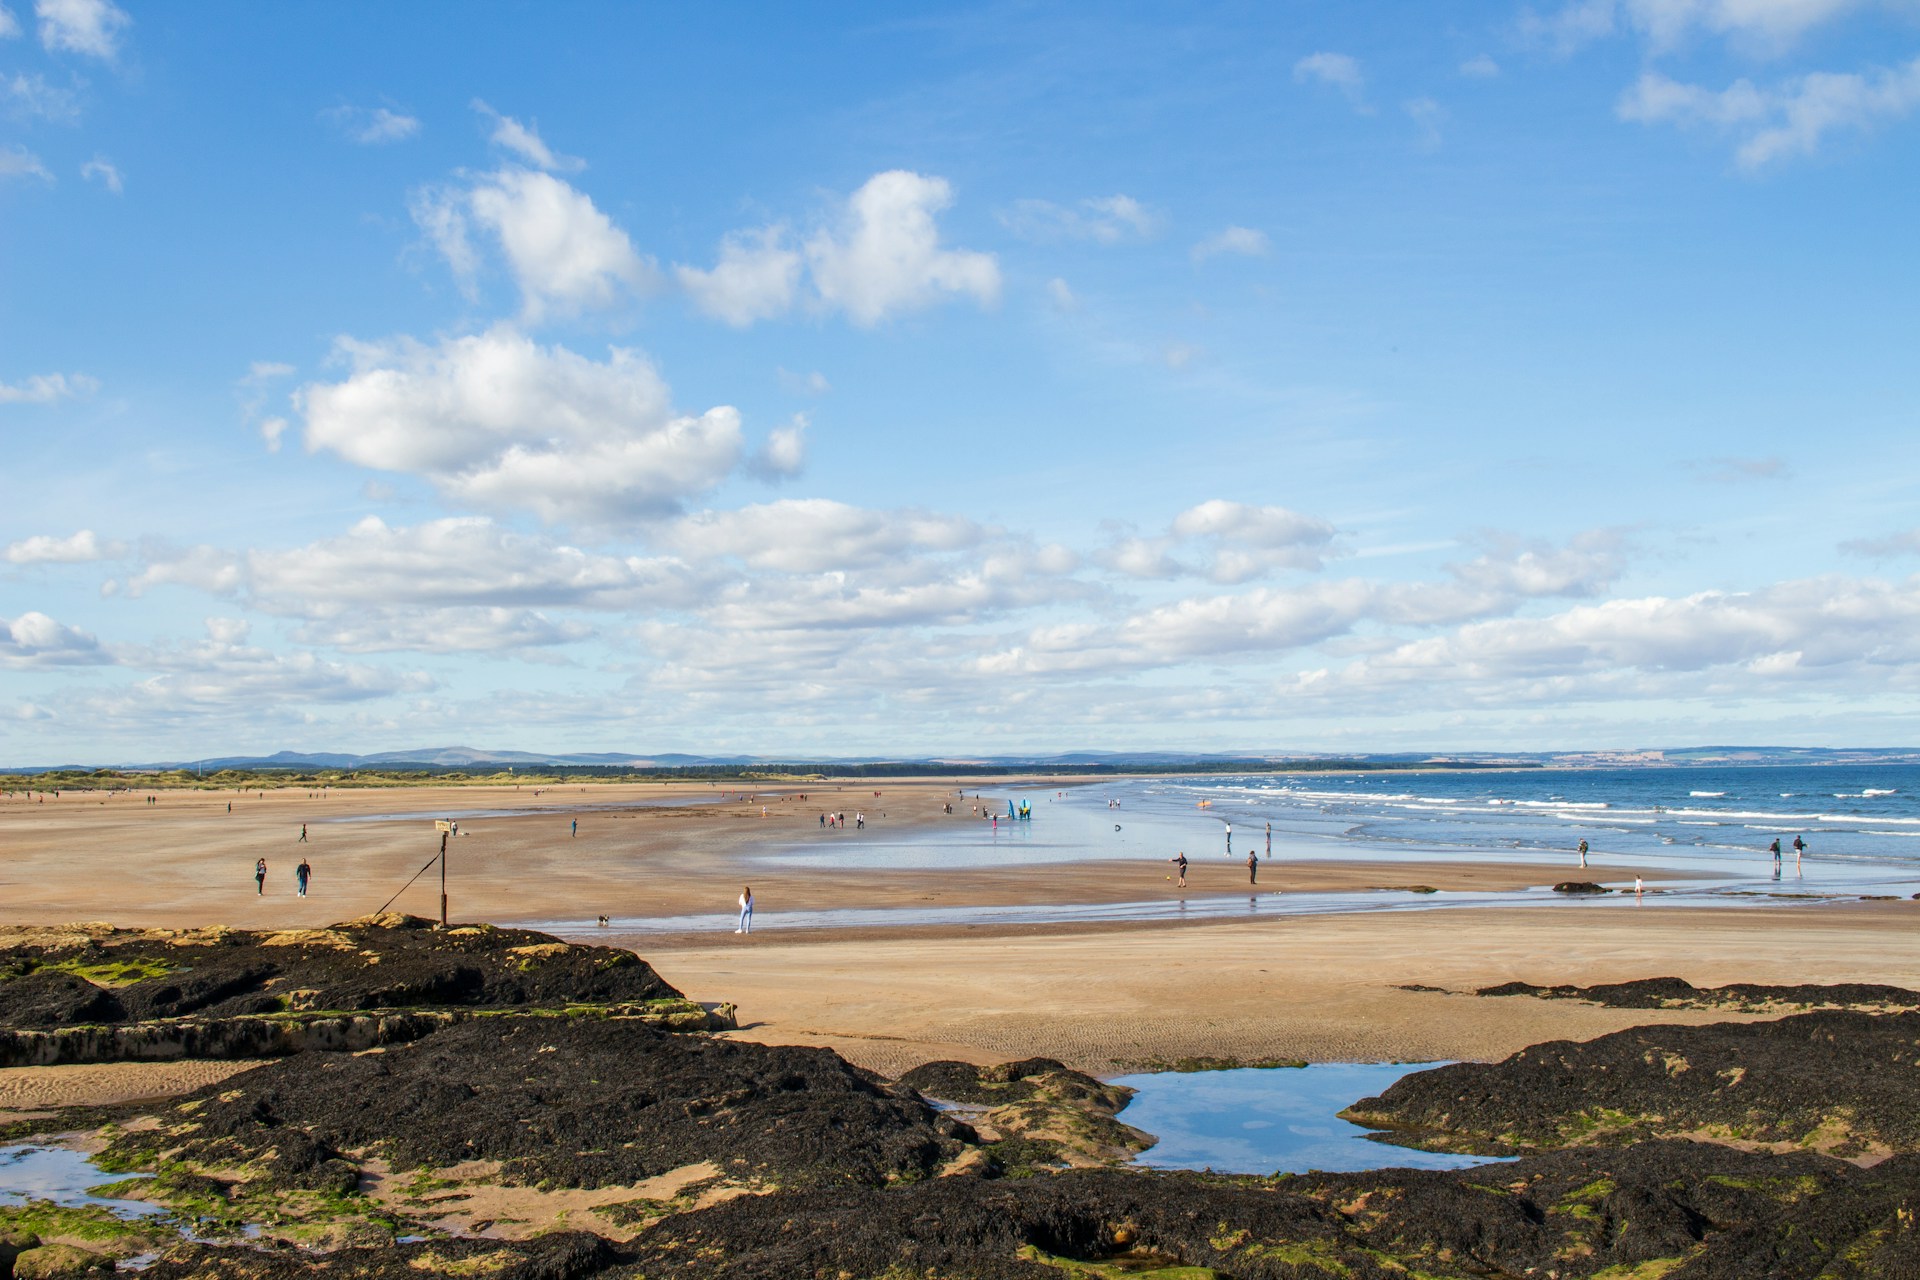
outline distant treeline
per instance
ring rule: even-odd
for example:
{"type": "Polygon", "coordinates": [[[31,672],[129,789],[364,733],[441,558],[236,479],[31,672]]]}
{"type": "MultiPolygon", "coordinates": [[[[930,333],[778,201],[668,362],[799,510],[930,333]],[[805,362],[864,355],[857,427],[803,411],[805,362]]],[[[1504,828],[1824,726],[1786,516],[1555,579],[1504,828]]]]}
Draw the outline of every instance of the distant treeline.
{"type": "Polygon", "coordinates": [[[423,784],[540,786],[575,781],[620,782],[816,782],[844,779],[920,777],[1088,777],[1149,775],[1263,774],[1536,768],[1535,762],[1345,759],[1277,760],[1258,759],[1168,763],[1050,763],[978,764],[914,761],[882,761],[853,764],[808,762],[694,765],[641,769],[615,765],[541,765],[534,772],[521,769],[478,772],[473,767],[388,763],[377,768],[308,770],[263,768],[229,768],[208,772],[180,769],[156,771],[62,769],[31,773],[0,774],[0,791],[122,790],[236,790],[345,787],[368,788],[423,784]]]}

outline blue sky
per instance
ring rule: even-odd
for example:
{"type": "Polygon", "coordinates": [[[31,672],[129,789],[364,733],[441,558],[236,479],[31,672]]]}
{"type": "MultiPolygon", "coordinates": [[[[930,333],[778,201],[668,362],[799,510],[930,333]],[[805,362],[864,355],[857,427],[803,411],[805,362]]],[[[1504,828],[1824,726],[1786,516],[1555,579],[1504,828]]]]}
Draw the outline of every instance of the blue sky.
{"type": "Polygon", "coordinates": [[[799,6],[111,4],[104,0],[0,1],[0,761],[40,763],[460,744],[557,750],[960,753],[1085,748],[1432,750],[1920,743],[1920,358],[1920,5],[1899,0],[1573,0],[1572,4],[799,6]]]}

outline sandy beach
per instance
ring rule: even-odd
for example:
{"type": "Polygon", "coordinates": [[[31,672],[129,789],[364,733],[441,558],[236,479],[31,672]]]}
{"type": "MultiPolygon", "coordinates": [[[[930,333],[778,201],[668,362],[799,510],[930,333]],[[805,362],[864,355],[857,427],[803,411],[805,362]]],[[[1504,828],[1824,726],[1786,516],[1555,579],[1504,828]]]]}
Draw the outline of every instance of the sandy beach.
{"type": "MultiPolygon", "coordinates": [[[[504,788],[418,788],[309,792],[97,794],[0,803],[0,925],[92,920],[130,927],[311,927],[375,911],[439,849],[433,814],[465,815],[451,844],[449,895],[456,920],[590,922],[594,916],[701,916],[712,926],[645,937],[590,930],[571,935],[635,947],[693,999],[737,1004],[745,1037],[776,1043],[828,1044],[865,1066],[892,1073],[937,1056],[984,1062],[1041,1053],[1102,1074],[1190,1056],[1328,1061],[1495,1059],[1540,1040],[1589,1036],[1657,1017],[1701,1021],[1727,1014],[1609,1010],[1573,1002],[1451,994],[1512,980],[1586,984],[1675,974],[1701,986],[1734,982],[1881,982],[1920,988],[1920,901],[1637,908],[1626,902],[1574,907],[1381,912],[1249,920],[862,927],[732,935],[729,914],[743,877],[751,875],[763,911],[1136,901],[1176,895],[1161,861],[1064,861],[1012,867],[839,869],[832,860],[768,868],[751,862],[754,852],[786,843],[842,849],[863,838],[851,815],[868,812],[874,834],[981,819],[943,811],[962,779],[740,790],[699,784],[504,788]],[[310,897],[293,895],[292,869],[304,855],[316,872],[310,897]],[[267,893],[255,893],[254,858],[268,858],[267,893]],[[847,830],[822,829],[820,813],[847,812],[847,830]]],[[[1578,876],[1619,884],[1634,872],[1596,857],[1584,874],[1564,863],[1460,860],[1293,861],[1278,847],[1258,891],[1302,895],[1420,886],[1455,892],[1522,889],[1578,876]]],[[[1244,867],[1217,854],[1195,855],[1187,898],[1247,896],[1244,867]]],[[[400,896],[394,909],[437,914],[437,871],[400,896]]],[[[46,1103],[17,1079],[10,1108],[46,1103]]],[[[100,1085],[123,1098],[148,1087],[115,1079],[100,1085]]]]}

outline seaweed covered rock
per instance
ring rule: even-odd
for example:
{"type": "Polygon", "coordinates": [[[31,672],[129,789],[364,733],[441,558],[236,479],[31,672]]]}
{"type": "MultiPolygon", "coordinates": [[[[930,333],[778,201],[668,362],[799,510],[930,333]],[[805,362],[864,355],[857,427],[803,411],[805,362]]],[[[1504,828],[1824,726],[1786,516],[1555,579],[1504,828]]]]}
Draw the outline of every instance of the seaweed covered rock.
{"type": "Polygon", "coordinates": [[[1625,1151],[1586,1150],[1533,1157],[1511,1165],[1450,1172],[1397,1170],[1265,1180],[1127,1171],[1083,1171],[1019,1180],[948,1179],[885,1193],[827,1189],[745,1198],[668,1219],[634,1243],[636,1262],[617,1274],[659,1279],[724,1275],[745,1280],[826,1276],[935,1276],[956,1280],[1044,1280],[1166,1268],[1245,1280],[1502,1276],[1726,1278],[1913,1277],[1920,1251],[1920,1229],[1910,1225],[1920,1186],[1904,1161],[1868,1171],[1816,1156],[1774,1157],[1685,1142],[1655,1142],[1625,1151]]]}
{"type": "Polygon", "coordinates": [[[636,1002],[681,996],[639,957],[616,948],[572,944],[533,931],[472,924],[443,930],[420,918],[389,913],[315,930],[264,932],[232,930],[133,931],[86,938],[74,946],[25,945],[0,949],[0,1026],[26,1029],[82,1021],[114,1022],[253,1015],[306,1010],[354,1012],[405,1008],[554,1006],[570,1003],[636,1002]]]}
{"type": "Polygon", "coordinates": [[[960,1127],[938,1115],[909,1090],[895,1088],[824,1049],[779,1047],[662,1032],[631,1020],[529,1016],[475,1019],[404,1046],[363,1054],[303,1054],[230,1077],[163,1113],[159,1130],[121,1133],[107,1156],[121,1167],[147,1167],[158,1157],[199,1172],[244,1169],[243,1196],[343,1183],[342,1152],[373,1152],[397,1170],[442,1169],[475,1161],[499,1162],[501,1181],[578,1188],[623,1186],[707,1161],[732,1180],[778,1184],[843,1181],[870,1184],[927,1176],[961,1150],[960,1127]]]}
{"type": "Polygon", "coordinates": [[[464,1277],[470,1280],[580,1280],[608,1274],[621,1260],[608,1242],[587,1232],[563,1232],[520,1243],[488,1239],[447,1239],[393,1246],[347,1248],[316,1259],[302,1252],[190,1245],[174,1248],[143,1273],[150,1280],[302,1280],[322,1275],[331,1280],[427,1280],[434,1276],[464,1277]]]}
{"type": "Polygon", "coordinates": [[[986,1144],[986,1167],[1001,1172],[1025,1172],[1040,1169],[1110,1165],[1123,1162],[1153,1144],[1155,1138],[1116,1119],[1133,1096],[1133,1090],[1073,1070],[1053,1059],[1033,1058],[985,1067],[945,1060],[924,1064],[902,1075],[901,1083],[942,1102],[961,1104],[976,1136],[986,1144]]]}
{"type": "Polygon", "coordinates": [[[1342,1115],[1356,1122],[1397,1131],[1400,1141],[1430,1148],[1498,1151],[1598,1143],[1616,1144],[1678,1134],[1779,1149],[1810,1148],[1848,1157],[1920,1150],[1920,1014],[1873,1015],[1835,1010],[1805,1014],[1770,1022],[1636,1027],[1583,1042],[1557,1041],[1529,1047],[1496,1064],[1457,1064],[1405,1076],[1379,1097],[1359,1100],[1342,1115]]]}
{"type": "Polygon", "coordinates": [[[1517,981],[1479,989],[1475,994],[1485,997],[1526,996],[1549,999],[1577,999],[1607,1007],[1631,1009],[1710,1009],[1734,1012],[1778,1012],[1835,1008],[1869,1012],[1920,1011],[1920,992],[1888,985],[1867,983],[1770,985],[1766,984],[1732,984],[1716,988],[1697,988],[1679,977],[1660,977],[1584,987],[1569,985],[1544,986],[1517,981]]]}
{"type": "Polygon", "coordinates": [[[506,1010],[599,1010],[679,1029],[708,1029],[727,1021],[686,999],[634,953],[616,948],[576,945],[533,931],[469,925],[442,930],[419,918],[392,913],[322,929],[259,933],[227,929],[134,931],[104,929],[0,947],[0,1067],[191,1057],[231,1059],[276,1056],[310,1049],[356,1050],[409,1040],[477,1013],[506,1010]]]}

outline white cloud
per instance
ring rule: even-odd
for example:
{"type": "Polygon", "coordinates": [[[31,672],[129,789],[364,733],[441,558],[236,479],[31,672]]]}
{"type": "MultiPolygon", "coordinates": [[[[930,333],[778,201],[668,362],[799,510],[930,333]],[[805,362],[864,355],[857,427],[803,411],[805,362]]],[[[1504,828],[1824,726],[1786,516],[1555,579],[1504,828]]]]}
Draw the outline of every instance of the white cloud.
{"type": "Polygon", "coordinates": [[[1046,290],[1049,303],[1057,310],[1063,312],[1071,312],[1079,309],[1080,301],[1066,280],[1055,276],[1047,282],[1046,290]]]}
{"type": "Polygon", "coordinates": [[[1324,520],[1276,506],[1257,506],[1216,499],[1199,504],[1176,515],[1165,536],[1156,538],[1130,537],[1117,541],[1100,554],[1101,563],[1124,576],[1146,579],[1167,579],[1200,575],[1222,583],[1244,582],[1279,569],[1319,570],[1331,549],[1336,529],[1324,520]]]}
{"type": "Polygon", "coordinates": [[[89,396],[99,389],[99,380],[86,375],[55,374],[30,376],[24,382],[12,384],[0,382],[0,404],[17,403],[47,404],[65,399],[89,396]]]}
{"type": "Polygon", "coordinates": [[[1774,89],[1760,89],[1744,78],[1721,91],[1678,82],[1649,70],[1622,96],[1616,111],[1622,119],[1642,123],[1672,122],[1684,125],[1710,125],[1742,135],[1735,155],[1740,166],[1753,171],[1785,157],[1814,153],[1828,133],[1838,129],[1864,130],[1882,121],[1901,118],[1920,106],[1920,57],[1902,66],[1863,74],[1818,72],[1790,79],[1774,89]]]}
{"type": "Polygon", "coordinates": [[[1220,254],[1235,254],[1258,257],[1267,256],[1271,247],[1267,235],[1259,230],[1238,226],[1230,226],[1221,231],[1196,243],[1190,252],[1194,262],[1198,263],[1220,254]]]}
{"type": "Polygon", "coordinates": [[[1786,462],[1777,456],[1755,457],[1721,456],[1713,458],[1689,461],[1686,466],[1704,480],[1721,483],[1728,483],[1785,478],[1789,474],[1786,462]]]}
{"type": "Polygon", "coordinates": [[[0,617],[0,668],[19,669],[65,666],[110,664],[113,660],[89,633],[58,622],[47,615],[36,611],[28,611],[12,619],[0,617]]]}
{"type": "Polygon", "coordinates": [[[549,521],[611,523],[670,512],[684,499],[714,486],[739,462],[743,446],[738,411],[723,405],[694,417],[673,414],[666,385],[641,354],[616,347],[599,363],[559,346],[542,347],[507,326],[485,332],[428,346],[406,339],[376,344],[342,339],[337,348],[354,370],[343,382],[309,384],[299,392],[309,451],[327,449],[363,467],[422,475],[453,500],[484,508],[529,510],[549,521]]]}
{"type": "Polygon", "coordinates": [[[327,109],[321,113],[347,138],[362,145],[383,145],[405,140],[418,134],[422,127],[419,118],[385,107],[365,107],[342,104],[327,109]]]}
{"type": "Polygon", "coordinates": [[[18,73],[10,77],[0,76],[0,98],[10,116],[38,118],[57,123],[72,123],[78,120],[80,113],[79,96],[72,90],[50,84],[43,75],[36,73],[18,73]]]}
{"type": "Polygon", "coordinates": [[[1500,74],[1500,68],[1497,62],[1489,55],[1482,53],[1462,62],[1458,69],[1459,74],[1467,78],[1486,79],[1497,78],[1500,74]]]}
{"type": "Polygon", "coordinates": [[[631,295],[652,289],[658,279],[655,266],[636,252],[628,236],[583,193],[553,175],[513,166],[474,178],[469,185],[425,189],[415,193],[409,205],[414,219],[446,258],[456,277],[470,290],[480,264],[469,231],[475,225],[493,235],[523,296],[523,311],[530,321],[555,310],[569,312],[614,305],[631,295]]]}
{"type": "MultiPolygon", "coordinates": [[[[1611,681],[1630,673],[1665,676],[1711,673],[1748,683],[1905,673],[1920,663],[1920,579],[1897,583],[1829,577],[1785,582],[1751,593],[1704,592],[1681,598],[1657,597],[1612,600],[1541,618],[1511,618],[1475,623],[1452,634],[1413,641],[1355,664],[1342,678],[1352,684],[1397,684],[1451,680],[1491,684],[1583,677],[1611,681]]],[[[1700,682],[1692,678],[1681,689],[1697,695],[1700,682]]],[[[1557,685],[1561,694],[1574,692],[1574,686],[1557,685]]]]}
{"type": "Polygon", "coordinates": [[[472,109],[489,119],[494,124],[488,139],[492,144],[511,152],[527,163],[546,171],[576,172],[587,167],[583,159],[555,154],[540,137],[535,127],[499,113],[484,101],[476,98],[471,103],[472,109]]]}
{"type": "Polygon", "coordinates": [[[36,535],[10,544],[4,550],[4,560],[14,564],[57,563],[84,563],[119,557],[127,551],[124,543],[100,540],[91,530],[83,529],[69,536],[36,535]]]}
{"type": "Polygon", "coordinates": [[[717,264],[709,272],[683,265],[675,266],[675,276],[700,310],[739,328],[786,313],[794,303],[802,270],[802,255],[786,243],[785,229],[774,225],[757,231],[732,233],[722,240],[717,264]]]}
{"type": "Polygon", "coordinates": [[[849,198],[840,226],[822,230],[807,240],[805,250],[815,288],[825,304],[845,310],[858,325],[873,326],[894,313],[927,307],[947,296],[968,295],[985,307],[997,303],[1001,282],[997,261],[992,254],[942,248],[935,215],[952,203],[951,187],[945,180],[896,169],[873,176],[849,198]]]}
{"type": "Polygon", "coordinates": [[[1132,197],[1122,194],[1084,199],[1070,207],[1045,200],[1029,199],[1017,200],[1011,210],[1002,213],[999,221],[1018,237],[1043,243],[1065,240],[1088,240],[1105,245],[1150,238],[1164,226],[1164,218],[1132,197]]]}
{"type": "Polygon", "coordinates": [[[1519,24],[1522,35],[1535,43],[1546,45],[1564,55],[1590,42],[1613,35],[1616,23],[1616,0],[1574,0],[1556,11],[1544,16],[1528,8],[1522,11],[1519,24]]]}
{"type": "Polygon", "coordinates": [[[689,559],[733,558],[753,568],[793,573],[820,573],[875,566],[918,551],[948,552],[978,546],[986,532],[968,519],[919,511],[879,511],[855,507],[827,499],[790,499],[728,511],[704,512],[678,521],[667,533],[668,542],[689,559]]]}
{"type": "Polygon", "coordinates": [[[91,160],[83,163],[79,171],[83,180],[100,182],[109,192],[117,196],[123,194],[124,184],[122,176],[115,165],[102,156],[96,156],[91,160]]]}
{"type": "Polygon", "coordinates": [[[50,183],[54,179],[37,155],[20,145],[0,147],[0,180],[34,178],[50,183]]]}
{"type": "Polygon", "coordinates": [[[17,38],[21,33],[20,25],[16,16],[6,5],[0,3],[0,39],[17,38]]]}
{"type": "Polygon", "coordinates": [[[750,470],[765,479],[774,480],[794,477],[801,473],[805,464],[805,433],[810,423],[806,414],[795,414],[788,425],[774,429],[749,463],[750,470]]]}
{"type": "Polygon", "coordinates": [[[117,56],[121,32],[132,22],[130,16],[107,0],[36,0],[35,7],[42,44],[50,51],[66,51],[109,60],[117,56]]]}
{"type": "Polygon", "coordinates": [[[1296,83],[1318,82],[1338,89],[1356,109],[1364,109],[1364,76],[1358,60],[1347,54],[1322,51],[1303,57],[1296,62],[1293,68],[1293,78],[1296,83]]]}

